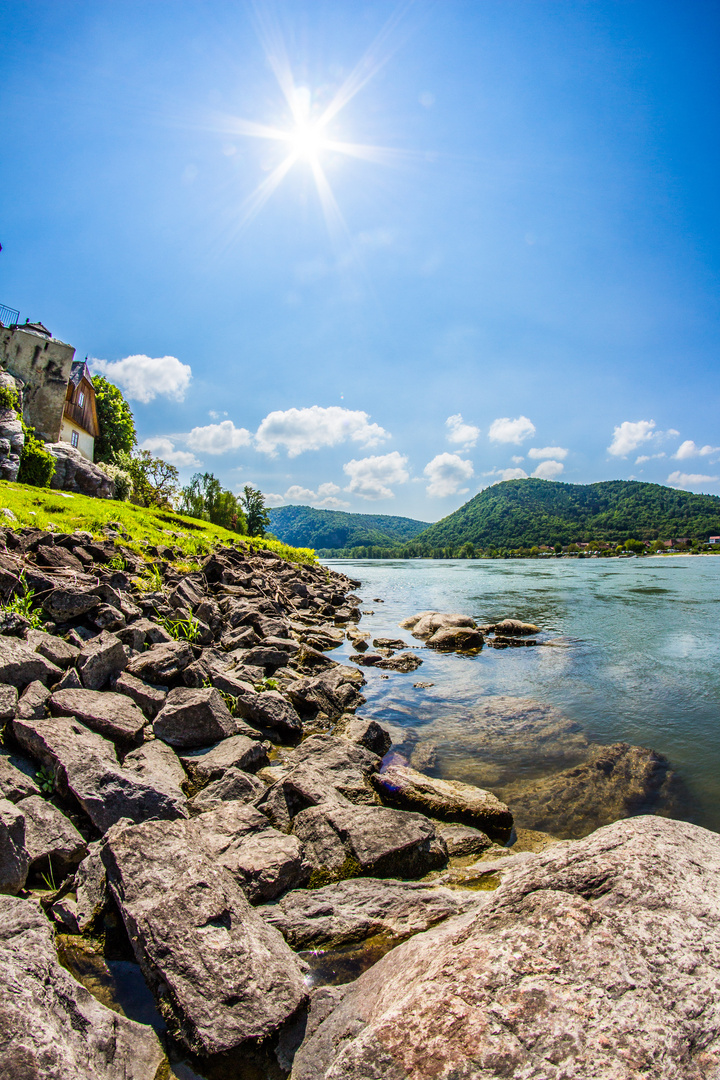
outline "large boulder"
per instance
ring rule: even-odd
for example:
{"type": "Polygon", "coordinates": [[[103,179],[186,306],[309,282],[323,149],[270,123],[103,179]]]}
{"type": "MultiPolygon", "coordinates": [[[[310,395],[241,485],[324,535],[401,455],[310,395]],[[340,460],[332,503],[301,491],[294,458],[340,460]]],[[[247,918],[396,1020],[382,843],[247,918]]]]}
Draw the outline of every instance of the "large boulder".
{"type": "Polygon", "coordinates": [[[241,803],[255,803],[261,799],[267,787],[254,776],[232,765],[215,779],[212,780],[189,800],[188,808],[192,814],[202,813],[218,808],[223,802],[234,801],[241,803]]]}
{"type": "Polygon", "coordinates": [[[212,687],[203,688],[177,687],[170,691],[162,708],[154,719],[153,728],[155,735],[174,747],[189,748],[209,746],[236,733],[236,725],[220,693],[212,687]]]}
{"type": "Polygon", "coordinates": [[[86,589],[76,587],[72,588],[53,588],[45,597],[43,603],[43,611],[48,618],[58,623],[63,623],[71,621],[85,615],[100,605],[101,601],[99,597],[86,589]]]}
{"type": "Polygon", "coordinates": [[[390,764],[383,773],[373,776],[372,781],[386,803],[406,809],[419,811],[445,821],[469,825],[481,830],[494,839],[505,841],[510,837],[514,818],[508,807],[489,791],[459,781],[439,779],[427,776],[409,767],[390,764]]]}
{"type": "Polygon", "coordinates": [[[146,721],[142,712],[123,694],[84,689],[65,689],[57,691],[50,696],[48,704],[51,714],[58,716],[73,716],[92,730],[110,739],[133,743],[142,738],[142,731],[146,721]]]}
{"type": "Polygon", "coordinates": [[[252,690],[248,690],[238,696],[236,710],[239,716],[260,727],[276,731],[283,735],[293,737],[302,734],[302,722],[292,704],[277,691],[267,691],[259,693],[252,690]]]}
{"type": "MultiPolygon", "coordinates": [[[[12,482],[17,481],[21,457],[24,445],[25,437],[20,416],[16,410],[10,407],[2,407],[0,411],[0,479],[12,482]]],[[[8,373],[3,372],[0,376],[4,388],[15,389],[15,381],[8,373]]]]}
{"type": "Polygon", "coordinates": [[[288,765],[306,765],[320,772],[329,788],[355,803],[374,803],[378,801],[372,786],[371,778],[379,769],[382,759],[370,750],[349,740],[319,733],[303,741],[286,759],[288,765]]]}
{"type": "Polygon", "coordinates": [[[143,681],[156,685],[170,686],[194,659],[194,653],[189,643],[182,641],[171,641],[153,645],[145,652],[133,658],[127,665],[128,673],[143,681]]]}
{"type": "Polygon", "coordinates": [[[55,471],[50,483],[51,488],[74,492],[93,497],[108,499],[115,499],[115,481],[88,459],[76,448],[67,443],[46,443],[45,448],[52,453],[55,459],[55,471]]]}
{"type": "Polygon", "coordinates": [[[25,845],[30,861],[29,872],[44,873],[58,885],[82,861],[87,852],[87,845],[84,838],[70,820],[53,804],[36,794],[19,801],[17,808],[25,816],[25,845]]]}
{"type": "Polygon", "coordinates": [[[153,1028],[135,1022],[104,1006],[59,964],[55,950],[53,928],[36,903],[8,896],[0,898],[0,964],[3,974],[0,985],[0,1072],[9,1080],[82,1080],[157,1080],[166,1058],[153,1028]]]}
{"type": "Polygon", "coordinates": [[[254,771],[267,765],[269,760],[266,749],[263,744],[244,735],[233,735],[212,746],[182,753],[180,757],[192,780],[205,784],[222,777],[228,769],[234,768],[245,771],[254,771]]]}
{"type": "Polygon", "coordinates": [[[25,816],[17,806],[4,799],[0,799],[0,893],[17,894],[25,885],[30,862],[30,858],[25,845],[25,816]]]}
{"type": "Polygon", "coordinates": [[[265,1038],[294,1013],[307,997],[301,967],[279,932],[265,922],[251,906],[232,874],[204,852],[190,823],[151,821],[135,826],[120,823],[107,834],[103,851],[111,891],[117,902],[136,955],[171,1032],[193,1050],[206,1055],[233,1049],[248,1040],[265,1038]]]}
{"type": "Polygon", "coordinates": [[[83,686],[90,690],[99,690],[106,686],[110,679],[117,676],[127,666],[128,658],[124,645],[113,633],[103,630],[98,636],[88,641],[79,654],[76,664],[83,686]]]}
{"type": "Polygon", "coordinates": [[[499,888],[481,906],[399,946],[350,986],[342,1001],[300,1049],[293,1065],[292,1080],[358,1080],[391,1076],[393,1080],[523,1078],[530,1080],[641,1080],[708,1080],[720,1076],[720,836],[685,822],[645,817],[614,823],[575,843],[558,845],[510,866],[499,888]]]}
{"type": "Polygon", "coordinates": [[[481,649],[484,643],[483,633],[477,628],[451,626],[444,626],[432,633],[426,640],[427,646],[440,651],[475,651],[481,649]]]}
{"type": "Polygon", "coordinates": [[[46,685],[56,682],[63,674],[61,669],[43,656],[16,639],[0,636],[0,682],[18,688],[22,688],[33,682],[38,681],[46,685]]]}
{"type": "Polygon", "coordinates": [[[454,613],[443,613],[435,611],[428,611],[405,619],[399,624],[401,628],[409,629],[413,637],[421,639],[429,638],[439,630],[447,628],[467,628],[472,629],[476,628],[476,623],[470,616],[454,613]]]}

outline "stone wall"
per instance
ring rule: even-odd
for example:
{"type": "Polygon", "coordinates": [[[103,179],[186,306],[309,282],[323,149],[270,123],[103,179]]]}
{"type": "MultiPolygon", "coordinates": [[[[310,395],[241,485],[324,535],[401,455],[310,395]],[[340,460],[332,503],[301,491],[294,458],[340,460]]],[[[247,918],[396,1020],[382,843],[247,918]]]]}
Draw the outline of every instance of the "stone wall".
{"type": "Polygon", "coordinates": [[[25,329],[20,326],[14,329],[0,328],[0,366],[23,383],[23,415],[26,423],[35,428],[39,437],[48,442],[59,442],[64,410],[64,404],[75,348],[35,330],[25,329]]]}

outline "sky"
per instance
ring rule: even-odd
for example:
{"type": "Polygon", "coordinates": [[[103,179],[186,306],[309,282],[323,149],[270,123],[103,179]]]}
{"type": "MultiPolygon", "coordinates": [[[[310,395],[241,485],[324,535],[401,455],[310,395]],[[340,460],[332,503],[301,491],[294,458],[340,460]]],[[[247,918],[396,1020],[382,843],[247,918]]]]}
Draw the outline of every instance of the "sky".
{"type": "Polygon", "coordinates": [[[140,446],[178,465],[183,483],[196,471],[210,471],[235,493],[250,482],[274,505],[301,504],[438,521],[491,483],[527,475],[574,483],[631,478],[720,495],[720,199],[720,6],[713,0],[444,0],[437,2],[154,0],[0,0],[0,243],[0,302],[43,324],[125,392],[134,413],[140,446]]]}

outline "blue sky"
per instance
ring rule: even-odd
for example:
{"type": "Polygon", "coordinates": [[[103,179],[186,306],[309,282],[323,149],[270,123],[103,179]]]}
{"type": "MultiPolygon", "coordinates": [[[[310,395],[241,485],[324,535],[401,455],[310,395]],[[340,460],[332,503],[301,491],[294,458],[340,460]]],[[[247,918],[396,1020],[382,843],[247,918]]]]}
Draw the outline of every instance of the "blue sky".
{"type": "Polygon", "coordinates": [[[256,483],[274,504],[304,503],[436,520],[502,477],[527,474],[579,483],[630,477],[720,494],[718,149],[720,7],[714,2],[671,3],[660,0],[444,0],[440,3],[284,2],[1,2],[0,301],[43,323],[124,389],[134,411],[141,443],[180,465],[184,480],[197,468],[213,471],[230,489],[256,483]],[[256,123],[288,138],[256,138],[256,123]],[[261,206],[261,197],[285,166],[285,176],[261,206]]]}

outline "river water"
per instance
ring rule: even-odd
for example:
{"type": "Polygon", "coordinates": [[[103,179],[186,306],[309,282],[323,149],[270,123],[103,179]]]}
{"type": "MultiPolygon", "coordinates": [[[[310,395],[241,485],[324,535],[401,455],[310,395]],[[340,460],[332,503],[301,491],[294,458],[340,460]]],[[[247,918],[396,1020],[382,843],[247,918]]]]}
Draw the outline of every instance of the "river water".
{"type": "MultiPolygon", "coordinates": [[[[328,560],[328,564],[361,581],[362,628],[375,637],[402,637],[424,662],[415,673],[399,674],[365,667],[367,704],[360,712],[389,726],[400,751],[425,772],[504,790],[510,785],[565,769],[588,755],[586,742],[604,744],[623,742],[652,748],[666,756],[686,786],[686,796],[671,812],[720,832],[720,658],[717,636],[720,607],[720,557],[667,557],[632,559],[466,560],[328,560]],[[436,654],[397,626],[407,616],[429,609],[473,615],[481,625],[512,616],[537,624],[544,647],[484,649],[477,655],[436,654]]],[[[332,654],[338,660],[354,651],[349,643],[332,654]]]]}

